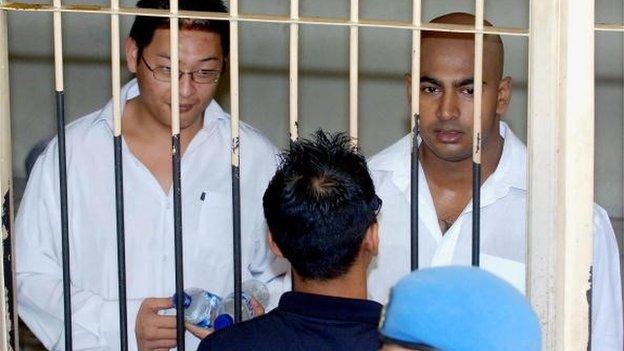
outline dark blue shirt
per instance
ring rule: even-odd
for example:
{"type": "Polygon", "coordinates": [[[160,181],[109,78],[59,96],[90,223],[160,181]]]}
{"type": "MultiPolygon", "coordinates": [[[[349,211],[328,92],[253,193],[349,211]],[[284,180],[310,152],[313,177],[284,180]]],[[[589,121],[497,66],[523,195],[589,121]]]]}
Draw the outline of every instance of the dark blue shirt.
{"type": "Polygon", "coordinates": [[[201,342],[198,351],[242,351],[246,350],[261,351],[274,351],[278,350],[297,351],[311,350],[318,351],[338,351],[342,350],[355,351],[377,351],[381,345],[377,329],[382,306],[375,302],[367,300],[351,299],[292,292],[282,294],[278,307],[267,314],[222,330],[210,335],[201,342]]]}

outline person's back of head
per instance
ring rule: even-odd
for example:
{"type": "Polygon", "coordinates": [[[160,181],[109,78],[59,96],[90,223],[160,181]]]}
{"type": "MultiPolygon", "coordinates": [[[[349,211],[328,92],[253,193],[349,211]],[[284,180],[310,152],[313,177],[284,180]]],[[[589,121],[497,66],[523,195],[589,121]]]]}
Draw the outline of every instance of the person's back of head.
{"type": "MultiPolygon", "coordinates": [[[[145,47],[151,43],[154,33],[158,29],[169,29],[170,23],[169,18],[165,17],[142,16],[138,15],[135,19],[128,36],[135,41],[139,50],[139,57],[145,47]]],[[[225,20],[199,19],[190,19],[180,18],[179,23],[180,29],[205,31],[219,34],[223,51],[223,56],[227,57],[229,53],[229,21],[225,20]]],[[[227,13],[228,11],[222,0],[179,0],[178,4],[179,10],[189,11],[227,13]]],[[[139,0],[136,6],[140,9],[147,9],[170,10],[169,0],[139,0]]]]}
{"type": "Polygon", "coordinates": [[[447,351],[539,351],[541,347],[541,334],[539,322],[529,303],[521,293],[508,283],[488,272],[474,267],[456,267],[450,266],[424,269],[411,273],[393,287],[385,314],[380,325],[380,332],[384,341],[383,351],[415,350],[426,351],[430,350],[447,351]]]}
{"type": "MultiPolygon", "coordinates": [[[[369,174],[365,158],[356,151],[347,135],[342,133],[331,135],[319,130],[311,140],[302,139],[291,142],[290,147],[283,155],[282,163],[266,190],[263,201],[265,215],[273,241],[285,258],[289,260],[296,274],[303,280],[327,281],[346,275],[361,254],[363,243],[370,234],[372,225],[376,228],[376,214],[382,203],[375,193],[372,180],[369,174]]],[[[368,252],[376,255],[376,231],[374,231],[374,243],[368,252]]],[[[370,261],[365,262],[366,267],[370,261]]]]}

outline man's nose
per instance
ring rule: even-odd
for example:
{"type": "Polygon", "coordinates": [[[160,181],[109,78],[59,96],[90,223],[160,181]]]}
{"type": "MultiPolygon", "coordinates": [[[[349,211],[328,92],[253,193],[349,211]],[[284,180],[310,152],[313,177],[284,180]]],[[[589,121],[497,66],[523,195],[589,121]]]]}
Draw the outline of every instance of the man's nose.
{"type": "Polygon", "coordinates": [[[195,83],[192,79],[192,75],[193,74],[184,72],[185,73],[182,73],[179,79],[179,93],[180,97],[187,98],[191,96],[195,93],[196,90],[195,83]]]}
{"type": "Polygon", "coordinates": [[[460,113],[459,109],[457,96],[451,92],[445,92],[442,97],[439,105],[438,115],[439,119],[448,120],[454,119],[458,117],[460,113]]]}

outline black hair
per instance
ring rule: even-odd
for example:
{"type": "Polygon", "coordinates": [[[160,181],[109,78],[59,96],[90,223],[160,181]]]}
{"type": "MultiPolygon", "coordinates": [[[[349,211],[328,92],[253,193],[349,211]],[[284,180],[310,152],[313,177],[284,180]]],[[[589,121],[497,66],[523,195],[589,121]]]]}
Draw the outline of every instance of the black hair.
{"type": "MultiPolygon", "coordinates": [[[[165,28],[169,28],[170,23],[169,18],[137,15],[131,28],[129,36],[137,43],[139,58],[143,52],[144,48],[150,44],[157,29],[165,28]]],[[[224,57],[227,57],[229,53],[229,21],[225,20],[193,19],[181,19],[179,20],[180,28],[184,29],[208,31],[219,34],[224,57]]],[[[228,13],[228,11],[222,0],[179,0],[178,6],[180,10],[228,13]]],[[[138,0],[137,8],[169,10],[169,0],[138,0]]]]}
{"type": "Polygon", "coordinates": [[[359,251],[367,230],[375,221],[381,202],[375,193],[373,182],[369,174],[365,158],[354,148],[348,135],[344,133],[328,134],[319,129],[311,139],[301,139],[291,142],[289,149],[283,152],[281,164],[269,185],[263,197],[264,213],[274,241],[293,268],[304,279],[319,280],[323,281],[333,279],[345,274],[353,264],[359,251]]]}

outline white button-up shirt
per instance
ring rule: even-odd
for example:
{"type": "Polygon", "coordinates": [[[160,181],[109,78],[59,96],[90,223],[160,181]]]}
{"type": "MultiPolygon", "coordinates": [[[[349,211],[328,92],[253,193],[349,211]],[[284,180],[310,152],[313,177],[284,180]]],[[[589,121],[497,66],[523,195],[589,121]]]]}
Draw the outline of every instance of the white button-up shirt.
{"type": "MultiPolygon", "coordinates": [[[[505,123],[500,122],[501,135],[504,139],[504,147],[498,167],[481,188],[481,246],[480,259],[481,267],[503,278],[523,292],[525,287],[526,227],[526,148],[505,123]]],[[[383,201],[380,217],[380,252],[369,273],[368,289],[370,298],[383,303],[387,300],[390,287],[410,271],[410,169],[411,139],[408,135],[372,158],[369,165],[376,185],[376,191],[383,201]]],[[[622,351],[622,306],[619,259],[616,239],[607,214],[603,209],[594,205],[594,251],[592,305],[592,351],[622,351]]],[[[441,232],[433,201],[423,170],[419,166],[419,266],[471,265],[472,207],[471,201],[446,233],[441,232]]]]}
{"type": "MultiPolygon", "coordinates": [[[[112,106],[110,101],[103,109],[79,119],[67,126],[67,166],[74,350],[119,350],[118,290],[112,106]]],[[[213,100],[205,111],[203,127],[192,140],[181,160],[182,218],[185,287],[200,287],[224,297],[233,291],[233,275],[230,118],[213,100]]],[[[16,261],[19,315],[48,349],[64,350],[60,206],[59,198],[58,145],[55,138],[38,160],[30,177],[16,220],[16,261]]],[[[137,311],[143,298],[171,296],[175,291],[173,204],[172,191],[165,193],[151,172],[135,157],[124,142],[122,152],[123,162],[129,350],[137,350],[134,328],[137,311]]],[[[266,137],[242,122],[240,128],[241,160],[242,247],[243,279],[254,277],[269,283],[277,291],[272,298],[273,306],[279,297],[282,287],[281,276],[285,270],[284,263],[271,254],[266,245],[266,229],[262,207],[262,196],[277,164],[277,151],[266,137]]],[[[121,89],[123,102],[140,94],[135,80],[121,89]]],[[[187,332],[186,343],[188,350],[195,350],[199,341],[187,332]]]]}

